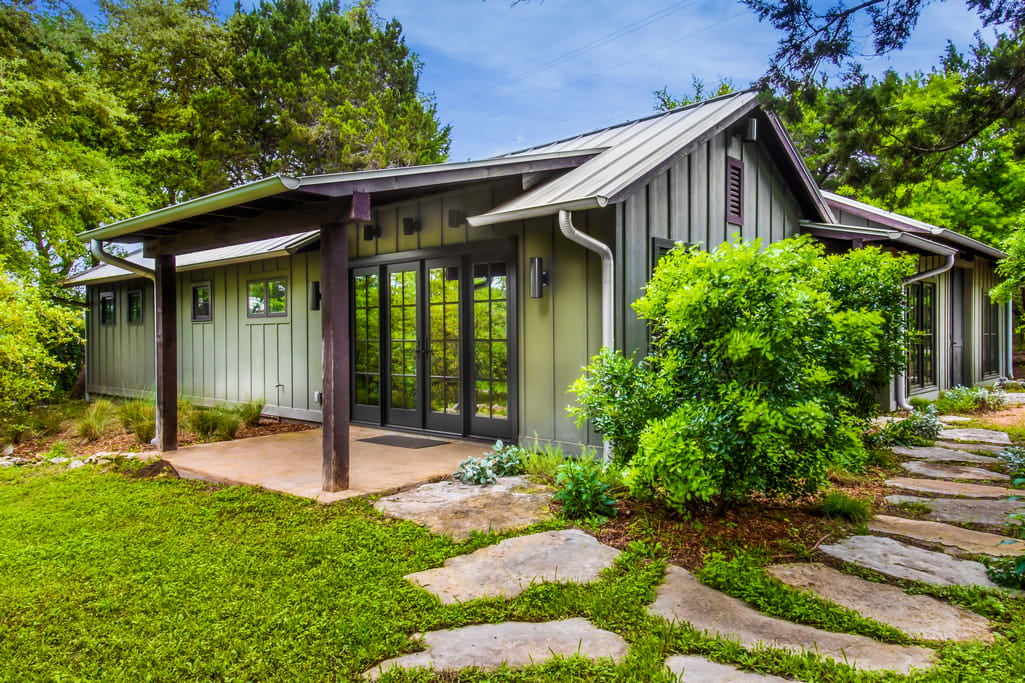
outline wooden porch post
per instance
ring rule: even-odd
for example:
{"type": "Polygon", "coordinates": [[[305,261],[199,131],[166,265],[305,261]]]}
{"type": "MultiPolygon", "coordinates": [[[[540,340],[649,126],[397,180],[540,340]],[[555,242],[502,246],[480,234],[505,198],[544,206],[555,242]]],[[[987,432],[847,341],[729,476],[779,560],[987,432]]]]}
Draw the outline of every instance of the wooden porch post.
{"type": "Polygon", "coordinates": [[[350,358],[349,353],[349,292],[347,224],[333,223],[321,226],[322,359],[323,377],[322,389],[323,433],[323,490],[328,492],[344,490],[349,487],[350,358]]]}
{"type": "Polygon", "coordinates": [[[155,330],[156,352],[156,444],[159,451],[173,451],[177,449],[177,396],[178,392],[177,375],[176,268],[174,255],[158,255],[155,259],[155,330]]]}

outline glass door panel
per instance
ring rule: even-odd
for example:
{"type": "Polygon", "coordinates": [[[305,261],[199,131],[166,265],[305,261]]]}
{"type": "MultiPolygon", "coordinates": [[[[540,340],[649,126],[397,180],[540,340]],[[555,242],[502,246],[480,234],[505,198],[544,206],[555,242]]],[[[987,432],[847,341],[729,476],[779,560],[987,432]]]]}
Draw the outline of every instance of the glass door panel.
{"type": "Polygon", "coordinates": [[[381,340],[380,317],[380,274],[378,268],[354,270],[352,282],[353,310],[352,328],[353,346],[353,395],[353,417],[357,419],[379,421],[381,404],[381,340]]]}
{"type": "Polygon", "coordinates": [[[473,380],[470,388],[473,408],[472,433],[487,436],[514,437],[510,415],[510,347],[508,314],[509,308],[509,276],[507,264],[503,261],[472,264],[473,316],[473,380]]]}
{"type": "Polygon", "coordinates": [[[458,433],[463,431],[462,399],[461,344],[462,339],[460,310],[461,268],[456,261],[429,261],[427,265],[427,315],[428,325],[427,336],[428,394],[426,424],[427,428],[458,433]]]}
{"type": "Polygon", "coordinates": [[[422,426],[419,414],[420,400],[419,373],[421,344],[418,316],[419,264],[403,264],[387,268],[388,336],[388,401],[387,422],[412,427],[422,426]]]}

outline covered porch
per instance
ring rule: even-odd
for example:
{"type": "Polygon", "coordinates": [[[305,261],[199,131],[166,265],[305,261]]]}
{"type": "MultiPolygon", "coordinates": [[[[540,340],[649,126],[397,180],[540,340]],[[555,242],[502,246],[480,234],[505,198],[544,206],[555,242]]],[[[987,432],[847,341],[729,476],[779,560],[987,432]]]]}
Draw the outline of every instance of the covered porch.
{"type": "Polygon", "coordinates": [[[221,483],[258,486],[271,491],[312,499],[326,503],[369,494],[383,494],[424,482],[438,480],[452,474],[459,462],[470,456],[478,456],[488,448],[486,444],[456,439],[395,432],[355,425],[349,427],[349,485],[347,489],[331,492],[323,491],[322,453],[323,431],[318,429],[197,445],[163,453],[163,457],[172,463],[181,476],[221,483]]]}

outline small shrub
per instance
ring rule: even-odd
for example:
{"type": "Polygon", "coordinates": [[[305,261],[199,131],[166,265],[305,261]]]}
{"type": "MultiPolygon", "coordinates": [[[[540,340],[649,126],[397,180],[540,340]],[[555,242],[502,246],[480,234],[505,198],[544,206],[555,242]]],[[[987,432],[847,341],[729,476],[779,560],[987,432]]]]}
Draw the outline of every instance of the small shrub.
{"type": "Polygon", "coordinates": [[[999,387],[992,390],[982,387],[975,387],[955,386],[941,393],[940,397],[936,402],[937,409],[944,413],[973,413],[1003,409],[1006,405],[1006,395],[999,387]]]}
{"type": "Polygon", "coordinates": [[[499,439],[490,451],[484,454],[484,459],[489,460],[496,477],[515,476],[523,473],[523,460],[526,453],[522,448],[513,444],[505,444],[499,439]]]}
{"type": "Polygon", "coordinates": [[[113,403],[107,400],[101,399],[95,401],[88,407],[83,415],[75,424],[74,431],[75,435],[88,441],[95,441],[103,437],[116,424],[117,410],[113,403]]]}
{"type": "Polygon", "coordinates": [[[894,446],[911,446],[922,445],[930,443],[938,437],[943,426],[939,419],[935,405],[930,405],[922,410],[914,410],[904,419],[889,422],[880,427],[876,432],[866,434],[865,439],[866,444],[871,448],[894,446]]]}
{"type": "Polygon", "coordinates": [[[912,407],[914,409],[918,411],[924,411],[929,406],[933,404],[930,400],[919,397],[913,397],[909,399],[909,403],[912,407]]]}
{"type": "Polygon", "coordinates": [[[238,414],[231,410],[220,408],[210,408],[206,409],[195,409],[190,416],[190,425],[200,438],[206,439],[213,438],[220,440],[229,440],[234,439],[242,423],[238,414]]]}
{"type": "Polygon", "coordinates": [[[846,487],[855,486],[861,482],[862,478],[860,476],[840,467],[831,467],[827,469],[827,477],[829,481],[835,484],[846,487]]]}
{"type": "Polygon", "coordinates": [[[1004,463],[1013,476],[1021,476],[1025,475],[1025,447],[1019,446],[1010,446],[997,455],[1004,463]]]}
{"type": "Polygon", "coordinates": [[[218,440],[231,440],[235,439],[243,423],[241,417],[233,411],[227,410],[217,410],[217,420],[214,435],[218,440]]]}
{"type": "Polygon", "coordinates": [[[49,451],[41,456],[47,459],[56,458],[68,458],[71,456],[71,452],[69,451],[67,443],[61,440],[58,440],[52,444],[49,451]]]}
{"type": "Polygon", "coordinates": [[[482,485],[490,485],[496,482],[497,475],[494,471],[492,463],[488,458],[476,458],[471,456],[459,463],[453,477],[465,484],[482,485]]]}
{"type": "Polygon", "coordinates": [[[603,481],[603,466],[592,459],[583,458],[579,460],[566,462],[559,467],[556,479],[558,490],[553,499],[563,505],[563,514],[570,519],[584,519],[598,516],[609,517],[616,515],[615,500],[609,494],[610,485],[603,481]]]}
{"type": "Polygon", "coordinates": [[[1025,589],[1025,555],[1017,557],[1004,557],[991,559],[986,569],[986,573],[993,582],[1004,587],[1016,589],[1025,589]]]}
{"type": "Polygon", "coordinates": [[[897,508],[903,513],[909,517],[915,519],[923,518],[932,512],[932,507],[926,503],[921,501],[906,501],[897,504],[897,508]]]}
{"type": "Polygon", "coordinates": [[[264,402],[254,401],[237,405],[234,410],[238,415],[242,422],[247,427],[257,427],[264,407],[264,402]]]}
{"type": "Polygon", "coordinates": [[[523,470],[525,474],[535,477],[548,484],[554,484],[557,474],[558,468],[568,460],[559,446],[545,444],[541,448],[528,451],[523,457],[523,470]]]}
{"type": "Polygon", "coordinates": [[[154,402],[139,400],[132,400],[121,405],[119,412],[120,421],[125,429],[134,434],[139,443],[145,445],[150,444],[155,435],[156,419],[156,407],[154,402]]]}
{"type": "Polygon", "coordinates": [[[816,514],[832,519],[842,519],[857,524],[861,524],[867,521],[871,515],[871,506],[869,502],[862,499],[852,497],[840,492],[834,491],[826,494],[823,498],[813,509],[816,514]]]}

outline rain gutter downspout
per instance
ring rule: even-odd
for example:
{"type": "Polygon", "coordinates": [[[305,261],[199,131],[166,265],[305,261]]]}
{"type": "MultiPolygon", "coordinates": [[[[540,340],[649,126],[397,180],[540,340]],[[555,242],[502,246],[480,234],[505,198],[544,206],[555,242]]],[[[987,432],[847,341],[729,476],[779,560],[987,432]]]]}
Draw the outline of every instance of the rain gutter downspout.
{"type": "MultiPolygon", "coordinates": [[[[613,252],[609,246],[589,235],[578,230],[573,224],[570,211],[560,210],[558,214],[558,220],[561,232],[567,239],[596,253],[600,256],[602,263],[602,302],[601,306],[602,318],[602,348],[613,348],[615,344],[614,333],[614,287],[615,283],[614,258],[613,252]]],[[[611,461],[611,443],[606,439],[603,443],[603,457],[606,462],[611,461]]]]}
{"type": "Polygon", "coordinates": [[[155,281],[155,271],[140,265],[131,262],[103,251],[103,245],[101,241],[96,239],[91,239],[89,250],[91,254],[99,261],[130,272],[144,278],[155,281]]]}
{"type": "Polygon", "coordinates": [[[1013,343],[1014,339],[1013,324],[1013,302],[1009,300],[1007,303],[1006,314],[1006,377],[1009,381],[1014,379],[1013,364],[1013,343]]]}
{"type": "MultiPolygon", "coordinates": [[[[956,254],[948,254],[946,262],[942,265],[936,268],[909,277],[904,280],[904,286],[947,272],[953,268],[956,260],[956,254]]],[[[906,386],[907,378],[906,369],[895,376],[895,386],[896,400],[898,408],[902,410],[909,411],[913,410],[906,396],[906,386]]]]}

